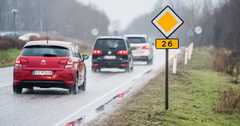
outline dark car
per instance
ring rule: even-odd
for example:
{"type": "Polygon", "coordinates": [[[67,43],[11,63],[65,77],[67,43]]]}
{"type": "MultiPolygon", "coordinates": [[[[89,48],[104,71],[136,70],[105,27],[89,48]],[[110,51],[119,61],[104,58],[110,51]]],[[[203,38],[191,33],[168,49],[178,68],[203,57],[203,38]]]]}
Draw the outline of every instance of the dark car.
{"type": "Polygon", "coordinates": [[[86,55],[81,56],[77,49],[71,42],[49,41],[35,41],[33,42],[29,42],[24,45],[23,49],[18,57],[16,58],[13,75],[13,91],[16,93],[21,93],[23,88],[33,89],[33,87],[48,88],[53,87],[57,87],[69,89],[69,93],[76,94],[79,89],[85,90],[86,84],[86,66],[84,60],[88,59],[88,56],[86,55]]]}
{"type": "Polygon", "coordinates": [[[116,68],[125,69],[125,72],[129,72],[133,70],[133,57],[130,45],[126,37],[118,36],[101,36],[96,39],[93,49],[92,56],[92,71],[96,72],[98,70],[100,71],[101,68],[116,68]]]}

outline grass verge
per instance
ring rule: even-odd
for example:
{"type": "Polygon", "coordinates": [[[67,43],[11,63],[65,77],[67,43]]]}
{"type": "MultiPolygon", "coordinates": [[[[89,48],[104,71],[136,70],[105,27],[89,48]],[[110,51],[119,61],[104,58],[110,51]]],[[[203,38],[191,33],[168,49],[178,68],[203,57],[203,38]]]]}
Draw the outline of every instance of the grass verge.
{"type": "Polygon", "coordinates": [[[172,75],[169,69],[169,109],[165,111],[165,77],[164,72],[161,73],[147,83],[146,86],[138,91],[128,100],[123,102],[118,109],[105,119],[99,122],[95,122],[94,126],[95,125],[164,125],[209,125],[213,126],[226,125],[240,125],[240,112],[239,107],[227,112],[222,113],[218,113],[214,110],[219,106],[220,102],[220,92],[222,92],[230,87],[234,89],[239,89],[239,85],[236,85],[230,82],[231,76],[224,74],[219,73],[212,71],[212,63],[213,63],[211,54],[205,51],[199,50],[194,50],[192,58],[187,65],[182,64],[184,63],[183,58],[179,58],[178,61],[177,75],[172,75]]]}
{"type": "Polygon", "coordinates": [[[14,49],[2,50],[0,50],[0,67],[14,66],[13,65],[15,64],[15,60],[17,57],[19,53],[20,55],[21,50],[16,48],[12,48],[14,49]]]}

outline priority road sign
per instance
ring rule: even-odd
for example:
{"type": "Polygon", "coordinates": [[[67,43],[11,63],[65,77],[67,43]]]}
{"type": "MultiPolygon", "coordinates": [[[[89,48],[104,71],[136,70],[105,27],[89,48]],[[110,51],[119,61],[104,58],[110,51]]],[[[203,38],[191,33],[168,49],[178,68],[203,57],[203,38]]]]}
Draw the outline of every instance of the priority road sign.
{"type": "Polygon", "coordinates": [[[168,6],[166,7],[152,20],[152,24],[167,38],[183,24],[183,20],[168,6]]]}
{"type": "Polygon", "coordinates": [[[183,24],[183,20],[168,6],[167,6],[151,21],[154,26],[167,38],[165,39],[156,39],[156,49],[166,49],[166,56],[165,63],[166,61],[165,68],[165,106],[165,110],[169,109],[168,108],[168,52],[169,54],[168,49],[178,49],[179,47],[179,43],[178,39],[168,39],[169,36],[174,32],[183,24]]]}

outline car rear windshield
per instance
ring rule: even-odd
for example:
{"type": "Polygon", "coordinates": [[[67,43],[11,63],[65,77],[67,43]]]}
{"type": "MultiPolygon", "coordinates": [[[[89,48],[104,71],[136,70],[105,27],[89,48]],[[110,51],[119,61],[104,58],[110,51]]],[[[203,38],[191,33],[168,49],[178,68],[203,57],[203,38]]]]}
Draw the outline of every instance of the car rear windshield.
{"type": "Polygon", "coordinates": [[[129,43],[134,43],[132,44],[136,43],[134,44],[141,43],[146,43],[146,41],[144,37],[127,37],[129,41],[129,43]]]}
{"type": "Polygon", "coordinates": [[[65,47],[57,46],[44,46],[37,45],[33,46],[28,46],[24,48],[23,49],[21,53],[21,55],[26,56],[47,56],[62,57],[69,56],[69,49],[65,47]]]}
{"type": "Polygon", "coordinates": [[[98,39],[96,42],[94,49],[100,49],[98,50],[105,49],[126,49],[125,46],[123,39],[98,39]]]}

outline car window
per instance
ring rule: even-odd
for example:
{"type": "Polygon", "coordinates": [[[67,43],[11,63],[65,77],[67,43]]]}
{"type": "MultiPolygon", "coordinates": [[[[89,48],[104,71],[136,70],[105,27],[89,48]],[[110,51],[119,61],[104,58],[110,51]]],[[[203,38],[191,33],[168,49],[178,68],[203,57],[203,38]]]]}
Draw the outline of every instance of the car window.
{"type": "Polygon", "coordinates": [[[126,49],[123,39],[98,39],[96,42],[94,49],[126,49]]]}
{"type": "Polygon", "coordinates": [[[144,37],[127,37],[129,41],[129,43],[136,43],[134,44],[141,43],[147,43],[144,37]]]}
{"type": "Polygon", "coordinates": [[[127,46],[129,48],[131,48],[128,40],[126,40],[127,46]]]}
{"type": "Polygon", "coordinates": [[[76,47],[72,45],[72,47],[74,50],[75,56],[81,59],[81,56],[79,52],[76,47]]]}
{"type": "Polygon", "coordinates": [[[73,56],[73,57],[77,57],[76,53],[72,45],[69,47],[71,48],[71,52],[73,56]]]}
{"type": "Polygon", "coordinates": [[[50,55],[54,56],[61,57],[69,56],[69,49],[65,47],[55,46],[46,46],[37,45],[33,46],[28,46],[24,48],[23,49],[21,53],[21,55],[26,56],[39,56],[50,55]]]}

